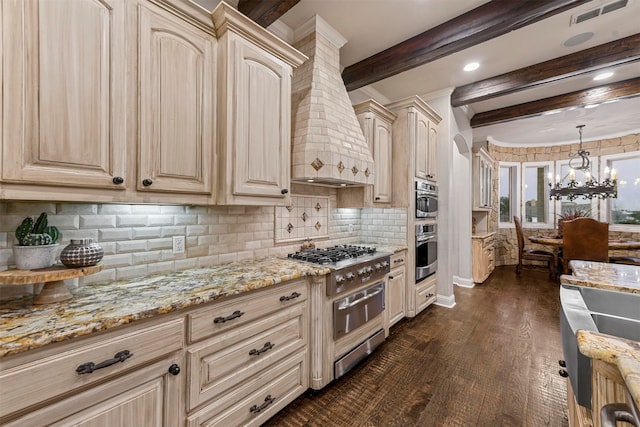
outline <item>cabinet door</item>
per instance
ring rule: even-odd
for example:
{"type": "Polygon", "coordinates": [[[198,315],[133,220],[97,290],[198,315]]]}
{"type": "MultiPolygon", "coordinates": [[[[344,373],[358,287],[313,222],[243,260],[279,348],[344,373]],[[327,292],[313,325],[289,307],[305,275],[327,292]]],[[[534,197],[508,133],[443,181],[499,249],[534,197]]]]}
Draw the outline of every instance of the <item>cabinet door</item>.
{"type": "Polygon", "coordinates": [[[438,163],[437,154],[438,150],[437,149],[437,127],[433,122],[429,122],[428,149],[428,163],[427,178],[433,181],[437,181],[437,167],[438,163]]]}
{"type": "Polygon", "coordinates": [[[151,5],[139,6],[139,116],[140,153],[137,190],[194,193],[211,193],[211,178],[213,137],[215,74],[214,52],[215,40],[214,36],[177,17],[151,5]]]}
{"type": "Polygon", "coordinates": [[[428,154],[429,132],[429,122],[425,116],[420,114],[416,114],[415,139],[415,174],[416,178],[427,179],[429,174],[428,169],[428,154]]]}
{"type": "Polygon", "coordinates": [[[284,199],[289,187],[290,175],[290,117],[291,67],[271,55],[243,40],[236,37],[232,44],[234,48],[233,59],[236,72],[235,81],[228,95],[235,99],[235,110],[232,124],[234,131],[233,148],[226,147],[232,153],[233,177],[233,194],[284,199]]]}
{"type": "Polygon", "coordinates": [[[392,152],[392,129],[391,124],[382,120],[376,118],[374,121],[374,137],[372,150],[373,152],[375,171],[373,188],[374,192],[374,202],[387,203],[391,201],[391,184],[392,152]]]}
{"type": "Polygon", "coordinates": [[[174,427],[184,425],[184,412],[181,374],[173,375],[168,369],[174,364],[184,369],[181,359],[167,358],[114,380],[89,389],[79,394],[30,412],[3,425],[7,427],[39,426],[118,427],[174,427]]]}
{"type": "Polygon", "coordinates": [[[388,289],[389,295],[389,326],[392,326],[404,317],[405,284],[406,281],[405,276],[405,266],[395,269],[390,272],[388,289]]]}
{"type": "Polygon", "coordinates": [[[3,127],[2,180],[46,185],[120,189],[124,187],[113,182],[115,176],[123,177],[125,168],[126,115],[125,100],[125,17],[123,0],[29,0],[2,0],[3,71],[2,90],[3,127]]]}

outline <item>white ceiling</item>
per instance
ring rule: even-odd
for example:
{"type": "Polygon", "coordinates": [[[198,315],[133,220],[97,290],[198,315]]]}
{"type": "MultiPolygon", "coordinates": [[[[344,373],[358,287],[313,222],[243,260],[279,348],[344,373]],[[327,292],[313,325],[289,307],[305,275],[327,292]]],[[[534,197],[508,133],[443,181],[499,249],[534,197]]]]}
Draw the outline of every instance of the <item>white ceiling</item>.
{"type": "MultiPolygon", "coordinates": [[[[583,5],[457,53],[370,85],[370,87],[391,101],[417,94],[422,95],[480,80],[632,35],[640,32],[640,0],[630,0],[626,8],[571,26],[571,16],[604,5],[612,0],[593,0],[583,5]],[[573,47],[566,47],[562,44],[569,38],[587,32],[595,33],[590,39],[573,47]],[[462,67],[470,61],[480,62],[481,67],[473,72],[463,72],[462,67]]],[[[315,14],[319,15],[348,40],[341,50],[341,66],[346,67],[483,4],[485,0],[302,0],[281,18],[282,22],[292,29],[297,28],[315,14]]],[[[577,141],[576,124],[586,124],[582,138],[586,141],[606,137],[640,132],[640,96],[587,110],[581,109],[550,115],[528,118],[474,129],[474,141],[490,139],[498,143],[518,145],[543,145],[577,141]]],[[[565,80],[539,88],[532,89],[471,105],[472,112],[481,112],[640,76],[640,61],[617,69],[613,77],[597,84],[592,81],[593,74],[565,80]]],[[[206,7],[213,8],[219,0],[197,0],[206,7]]]]}

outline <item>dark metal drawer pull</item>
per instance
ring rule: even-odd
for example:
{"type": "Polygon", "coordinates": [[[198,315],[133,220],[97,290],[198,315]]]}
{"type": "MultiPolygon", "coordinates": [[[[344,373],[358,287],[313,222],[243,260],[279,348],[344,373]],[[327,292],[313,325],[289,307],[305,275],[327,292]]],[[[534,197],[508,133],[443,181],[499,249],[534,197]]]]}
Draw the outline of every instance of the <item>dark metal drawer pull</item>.
{"type": "Polygon", "coordinates": [[[288,301],[297,298],[301,296],[301,294],[296,292],[294,292],[289,296],[282,296],[280,297],[280,301],[288,301]]]}
{"type": "Polygon", "coordinates": [[[264,348],[258,349],[254,349],[250,350],[249,355],[254,356],[260,355],[261,354],[273,348],[275,345],[270,342],[266,342],[263,347],[264,348]]]}
{"type": "Polygon", "coordinates": [[[265,397],[264,402],[263,404],[259,406],[255,405],[251,406],[250,411],[250,412],[254,413],[258,413],[265,409],[275,401],[275,397],[274,399],[271,395],[267,395],[269,396],[265,397]]]}
{"type": "Polygon", "coordinates": [[[224,317],[217,317],[214,319],[214,323],[225,323],[226,321],[233,320],[233,319],[241,317],[245,313],[238,310],[233,312],[230,316],[224,317]]]}
{"type": "Polygon", "coordinates": [[[97,364],[90,362],[85,363],[80,365],[75,369],[78,374],[86,374],[94,372],[96,370],[104,368],[115,364],[119,362],[123,362],[134,355],[128,350],[124,350],[115,354],[114,358],[106,360],[97,364]]]}

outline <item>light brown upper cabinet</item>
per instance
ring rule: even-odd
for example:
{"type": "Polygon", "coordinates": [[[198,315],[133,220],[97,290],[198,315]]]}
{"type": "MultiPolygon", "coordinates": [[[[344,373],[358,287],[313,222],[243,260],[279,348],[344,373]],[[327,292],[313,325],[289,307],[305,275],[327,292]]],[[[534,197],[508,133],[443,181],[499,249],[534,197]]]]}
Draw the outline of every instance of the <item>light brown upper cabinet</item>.
{"type": "Polygon", "coordinates": [[[341,208],[382,207],[390,207],[392,200],[392,145],[393,125],[396,115],[373,99],[369,99],[353,106],[364,136],[374,160],[374,184],[360,187],[353,187],[339,188],[337,195],[337,206],[341,208]]]}
{"type": "Polygon", "coordinates": [[[437,179],[437,128],[442,118],[419,96],[412,96],[384,106],[398,115],[393,124],[393,205],[400,207],[409,207],[411,202],[415,197],[415,179],[434,181],[437,179]]]}
{"type": "Polygon", "coordinates": [[[484,148],[474,149],[472,170],[473,172],[473,210],[491,210],[493,203],[493,189],[492,187],[494,171],[494,160],[484,148]]]}
{"type": "Polygon", "coordinates": [[[392,125],[396,115],[372,99],[364,102],[354,106],[355,111],[368,144],[374,159],[374,166],[375,170],[372,201],[375,203],[391,203],[392,151],[392,125]]]}
{"type": "Polygon", "coordinates": [[[139,150],[136,187],[138,191],[150,191],[210,194],[212,186],[213,153],[215,138],[215,37],[210,29],[199,27],[197,22],[189,22],[151,3],[140,3],[138,10],[139,150]]]}
{"type": "MultiPolygon", "coordinates": [[[[2,166],[1,181],[10,183],[44,185],[42,197],[46,200],[52,186],[60,187],[103,188],[122,190],[123,186],[118,178],[124,177],[126,160],[125,55],[125,0],[90,0],[2,0],[2,138],[2,166]]],[[[33,193],[27,195],[20,186],[2,189],[3,196],[16,198],[35,197],[33,193]]]]}
{"type": "Polygon", "coordinates": [[[212,201],[215,130],[215,36],[210,14],[192,3],[157,0],[32,0],[2,0],[2,82],[3,97],[2,154],[0,180],[0,199],[22,199],[107,202],[126,202],[208,203],[212,201]]]}
{"type": "Polygon", "coordinates": [[[222,1],[212,13],[218,39],[218,86],[219,90],[218,119],[218,204],[267,205],[283,206],[289,204],[290,196],[291,104],[291,79],[293,68],[302,64],[308,58],[222,1]]]}

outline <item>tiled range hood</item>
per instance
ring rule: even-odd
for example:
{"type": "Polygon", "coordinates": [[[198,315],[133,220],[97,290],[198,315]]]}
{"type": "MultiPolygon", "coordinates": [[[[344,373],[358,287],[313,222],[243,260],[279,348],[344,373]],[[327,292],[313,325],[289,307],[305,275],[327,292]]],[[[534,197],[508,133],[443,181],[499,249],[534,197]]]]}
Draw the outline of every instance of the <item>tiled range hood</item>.
{"type": "Polygon", "coordinates": [[[292,82],[292,181],[331,186],[358,186],[373,184],[373,160],[371,152],[365,140],[340,74],[339,49],[347,41],[319,16],[315,16],[296,31],[294,47],[309,57],[305,63],[294,71],[292,82]]]}

